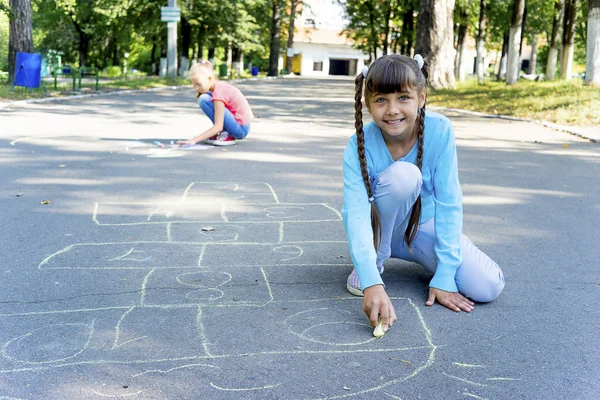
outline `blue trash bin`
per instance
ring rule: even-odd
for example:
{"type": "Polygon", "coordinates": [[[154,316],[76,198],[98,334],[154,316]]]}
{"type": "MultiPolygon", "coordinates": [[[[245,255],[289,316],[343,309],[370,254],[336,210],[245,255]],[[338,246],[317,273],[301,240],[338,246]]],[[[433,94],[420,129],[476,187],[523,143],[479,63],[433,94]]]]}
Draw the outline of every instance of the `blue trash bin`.
{"type": "Polygon", "coordinates": [[[32,88],[39,88],[41,71],[42,57],[40,53],[32,53],[16,52],[15,73],[14,81],[12,86],[20,86],[32,88]]]}
{"type": "Polygon", "coordinates": [[[257,76],[259,72],[259,68],[257,67],[252,67],[251,71],[251,75],[253,76],[257,76]]]}

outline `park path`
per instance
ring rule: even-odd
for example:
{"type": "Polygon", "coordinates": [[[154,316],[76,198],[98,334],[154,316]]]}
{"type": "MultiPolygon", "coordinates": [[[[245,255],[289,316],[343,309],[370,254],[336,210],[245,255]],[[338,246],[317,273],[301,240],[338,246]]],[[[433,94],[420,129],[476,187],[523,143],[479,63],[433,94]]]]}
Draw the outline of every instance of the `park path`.
{"type": "Polygon", "coordinates": [[[600,276],[597,266],[600,229],[600,145],[534,124],[448,113],[455,127],[464,200],[464,232],[503,267],[507,283],[504,293],[493,303],[477,306],[472,314],[455,314],[439,307],[424,307],[428,276],[419,266],[391,260],[383,275],[400,320],[382,340],[373,340],[361,310],[361,301],[345,293],[345,279],[351,268],[341,220],[341,155],[353,128],[353,88],[350,79],[281,79],[237,83],[250,101],[257,117],[247,139],[230,148],[202,147],[192,150],[170,149],[170,141],[191,136],[208,126],[189,88],[113,95],[0,108],[0,221],[4,233],[0,239],[0,398],[39,399],[102,399],[108,397],[135,399],[320,399],[349,398],[453,399],[562,398],[593,399],[598,398],[600,276]]]}

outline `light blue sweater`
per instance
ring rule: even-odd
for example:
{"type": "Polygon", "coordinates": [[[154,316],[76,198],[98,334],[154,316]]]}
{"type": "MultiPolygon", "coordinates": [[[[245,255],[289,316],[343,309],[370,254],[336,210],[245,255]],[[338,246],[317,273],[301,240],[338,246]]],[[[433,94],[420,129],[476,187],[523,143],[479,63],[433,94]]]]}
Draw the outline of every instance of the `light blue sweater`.
{"type": "MultiPolygon", "coordinates": [[[[423,184],[421,190],[422,209],[420,224],[434,217],[436,238],[434,249],[437,260],[437,269],[430,283],[431,287],[451,292],[457,292],[455,277],[456,271],[462,262],[460,247],[460,237],[462,230],[462,194],[458,177],[457,155],[454,134],[450,121],[445,116],[427,110],[425,120],[424,146],[422,172],[423,184]]],[[[344,190],[344,202],[342,213],[352,259],[363,289],[367,287],[383,283],[376,267],[377,256],[374,246],[370,215],[371,207],[361,173],[357,149],[357,137],[353,134],[344,152],[343,168],[344,190]]],[[[364,126],[365,150],[369,177],[373,185],[384,170],[394,162],[386,145],[380,128],[372,122],[364,126]]],[[[397,161],[407,161],[416,165],[417,142],[407,155],[397,161]]]]}

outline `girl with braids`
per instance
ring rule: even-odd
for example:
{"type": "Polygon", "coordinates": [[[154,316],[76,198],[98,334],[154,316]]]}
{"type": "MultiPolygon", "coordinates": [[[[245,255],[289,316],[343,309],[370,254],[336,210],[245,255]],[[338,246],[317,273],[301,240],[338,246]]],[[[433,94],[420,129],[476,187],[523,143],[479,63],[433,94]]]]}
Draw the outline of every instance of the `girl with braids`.
{"type": "Polygon", "coordinates": [[[342,212],[354,268],[347,281],[347,288],[350,293],[364,297],[363,309],[374,327],[381,318],[385,332],[397,319],[394,308],[384,288],[381,276],[384,261],[391,257],[417,262],[434,274],[429,285],[429,295],[425,304],[430,307],[436,301],[453,311],[473,311],[474,302],[488,302],[496,298],[504,288],[504,277],[498,265],[476,247],[462,233],[462,194],[458,177],[456,146],[452,126],[447,117],[430,111],[425,112],[427,77],[423,59],[419,54],[414,59],[394,54],[379,58],[356,78],[355,111],[356,134],[352,136],[344,152],[344,203],[342,212]],[[374,120],[363,127],[362,114],[363,86],[365,103],[374,120]]]}

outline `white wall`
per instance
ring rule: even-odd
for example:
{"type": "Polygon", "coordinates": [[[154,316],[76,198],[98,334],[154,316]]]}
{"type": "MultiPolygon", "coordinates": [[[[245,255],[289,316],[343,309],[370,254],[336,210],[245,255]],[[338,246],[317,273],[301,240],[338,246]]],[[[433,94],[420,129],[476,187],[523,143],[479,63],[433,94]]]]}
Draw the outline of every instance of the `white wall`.
{"type": "Polygon", "coordinates": [[[348,46],[338,46],[322,44],[304,43],[294,43],[294,50],[295,54],[302,53],[301,72],[302,76],[327,76],[329,72],[329,59],[343,59],[348,60],[353,59],[357,59],[357,72],[363,68],[364,64],[364,60],[367,56],[360,51],[352,49],[348,46]],[[323,62],[323,71],[313,71],[313,62],[323,62]]]}

